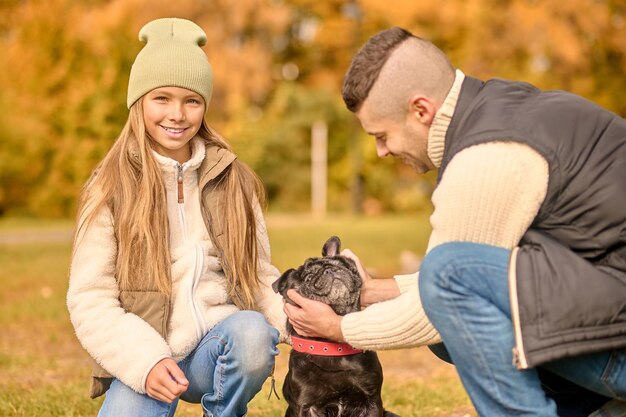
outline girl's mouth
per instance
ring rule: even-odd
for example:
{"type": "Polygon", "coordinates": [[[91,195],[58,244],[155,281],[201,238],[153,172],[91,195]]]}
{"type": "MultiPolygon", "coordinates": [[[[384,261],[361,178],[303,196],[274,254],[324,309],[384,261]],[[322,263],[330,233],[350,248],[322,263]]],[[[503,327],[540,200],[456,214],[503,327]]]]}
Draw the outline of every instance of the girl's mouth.
{"type": "Polygon", "coordinates": [[[162,126],[161,126],[162,128],[171,133],[180,133],[187,129],[185,128],[173,128],[162,126]]]}
{"type": "Polygon", "coordinates": [[[167,132],[168,136],[175,137],[179,137],[188,129],[186,128],[174,128],[162,126],[160,127],[167,132]]]}

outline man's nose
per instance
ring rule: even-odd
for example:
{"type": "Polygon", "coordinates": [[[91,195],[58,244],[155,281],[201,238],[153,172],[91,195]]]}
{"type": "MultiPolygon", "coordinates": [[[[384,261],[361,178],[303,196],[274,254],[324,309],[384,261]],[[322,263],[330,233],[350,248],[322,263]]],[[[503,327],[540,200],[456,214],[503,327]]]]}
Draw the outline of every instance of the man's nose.
{"type": "Polygon", "coordinates": [[[389,155],[389,151],[384,141],[376,141],[376,148],[378,157],[382,158],[387,156],[389,155]]]}

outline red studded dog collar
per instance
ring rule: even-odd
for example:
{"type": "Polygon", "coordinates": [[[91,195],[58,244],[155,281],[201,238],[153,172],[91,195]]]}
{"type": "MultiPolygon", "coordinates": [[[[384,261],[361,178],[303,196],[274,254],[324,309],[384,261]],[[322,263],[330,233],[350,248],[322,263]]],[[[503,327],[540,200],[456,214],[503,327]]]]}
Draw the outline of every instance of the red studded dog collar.
{"type": "Polygon", "coordinates": [[[291,336],[293,350],[304,353],[321,356],[344,356],[362,353],[364,350],[357,349],[346,343],[338,343],[327,341],[323,341],[303,338],[295,336],[291,336]]]}

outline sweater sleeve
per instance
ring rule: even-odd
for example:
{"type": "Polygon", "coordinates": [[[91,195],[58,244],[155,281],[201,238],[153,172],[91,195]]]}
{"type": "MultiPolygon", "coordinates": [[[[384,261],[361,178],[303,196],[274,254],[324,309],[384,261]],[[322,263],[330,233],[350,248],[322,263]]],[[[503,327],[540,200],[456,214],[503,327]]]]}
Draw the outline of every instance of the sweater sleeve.
{"type": "Polygon", "coordinates": [[[87,351],[104,369],[137,392],[145,393],[145,380],[151,368],[161,359],[172,356],[170,350],[165,340],[147,323],[134,314],[128,313],[122,308],[119,299],[119,290],[115,276],[115,264],[117,249],[110,212],[104,208],[77,237],[71,262],[67,304],[71,321],[80,342],[87,351]]]}
{"type": "Polygon", "coordinates": [[[546,160],[536,151],[527,145],[515,142],[490,142],[468,148],[458,153],[450,162],[437,189],[433,192],[432,201],[435,209],[431,218],[432,231],[428,245],[427,252],[439,244],[455,241],[462,241],[486,244],[511,249],[515,247],[536,216],[547,192],[548,178],[548,165],[546,160]]]}
{"type": "MultiPolygon", "coordinates": [[[[519,241],[536,215],[545,197],[548,181],[548,165],[543,157],[527,145],[513,142],[491,142],[468,148],[460,152],[452,159],[432,197],[434,211],[431,217],[432,232],[429,241],[427,252],[439,244],[455,241],[482,243],[512,249],[519,241]]],[[[346,315],[342,321],[342,330],[345,340],[356,347],[372,350],[393,349],[438,343],[441,339],[427,318],[421,304],[418,287],[419,274],[395,276],[402,295],[394,299],[373,305],[359,312],[346,315]]]]}
{"type": "Polygon", "coordinates": [[[405,348],[438,343],[442,340],[439,335],[427,318],[421,304],[416,280],[412,288],[394,299],[374,304],[359,312],[349,314],[343,317],[341,326],[344,339],[353,347],[369,350],[379,350],[405,348]]]}
{"type": "Polygon", "coordinates": [[[287,317],[283,310],[283,299],[281,295],[274,292],[271,285],[280,277],[280,272],[271,262],[271,252],[267,228],[260,205],[255,206],[257,220],[258,260],[259,264],[258,271],[260,286],[256,294],[256,300],[260,309],[270,324],[278,330],[280,334],[280,342],[286,342],[287,339],[286,330],[287,317]]]}

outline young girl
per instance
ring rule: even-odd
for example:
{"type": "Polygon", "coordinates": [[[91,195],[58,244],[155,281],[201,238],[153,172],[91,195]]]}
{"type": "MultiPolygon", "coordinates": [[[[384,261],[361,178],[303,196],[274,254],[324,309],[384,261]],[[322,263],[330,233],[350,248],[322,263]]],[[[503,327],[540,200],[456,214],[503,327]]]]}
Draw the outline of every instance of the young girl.
{"type": "Polygon", "coordinates": [[[107,392],[99,416],[174,416],[178,399],[201,404],[205,416],[241,416],[272,370],[285,323],[281,297],[273,292],[270,285],[280,274],[270,263],[269,243],[261,209],[264,193],[257,176],[234,156],[227,144],[205,124],[204,117],[212,92],[212,70],[201,47],[206,41],[206,34],[192,21],[171,18],[154,20],[143,27],[138,38],[146,44],[134,62],[130,76],[127,104],[131,112],[124,129],[82,190],[67,298],[68,310],[78,338],[95,362],[91,390],[92,399],[107,392]]]}

